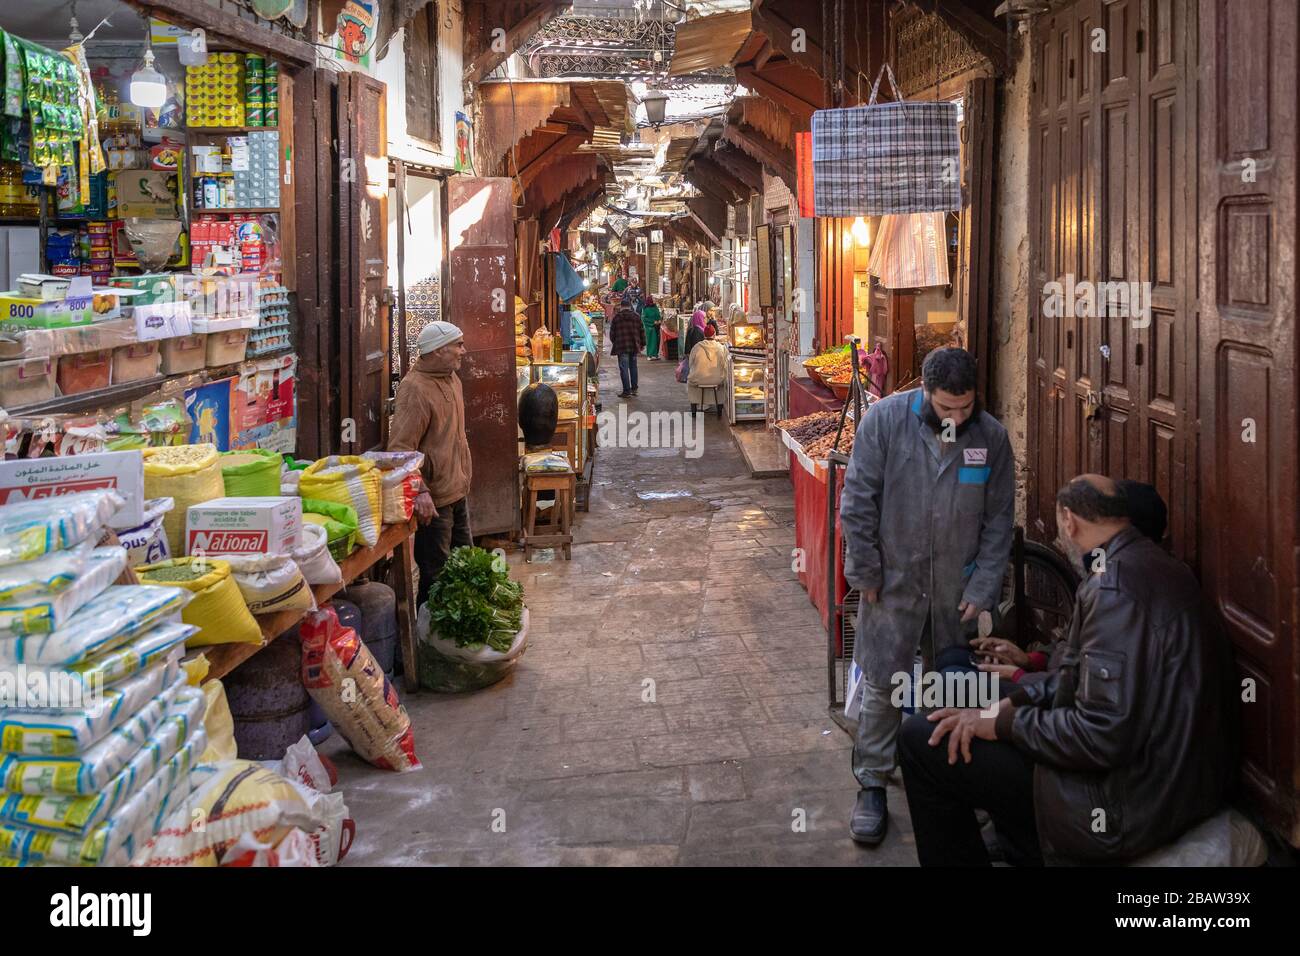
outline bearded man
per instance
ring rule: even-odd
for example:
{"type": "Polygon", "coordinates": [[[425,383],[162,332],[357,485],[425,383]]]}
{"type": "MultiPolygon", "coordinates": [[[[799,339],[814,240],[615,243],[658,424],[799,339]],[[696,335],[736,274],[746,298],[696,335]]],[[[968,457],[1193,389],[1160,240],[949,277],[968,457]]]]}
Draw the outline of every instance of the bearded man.
{"type": "Polygon", "coordinates": [[[854,660],[864,673],[852,768],[861,788],[849,827],[854,841],[871,846],[882,841],[888,820],[886,785],[896,766],[901,711],[891,700],[896,674],[911,675],[919,651],[931,665],[946,648],[968,646],[980,612],[996,608],[1012,544],[1014,511],[1014,459],[1005,428],[981,408],[976,393],[976,362],[969,353],[956,347],[931,351],[922,365],[922,388],[895,393],[872,406],[858,426],[842,492],[840,515],[846,549],[845,578],[861,595],[854,660]]]}

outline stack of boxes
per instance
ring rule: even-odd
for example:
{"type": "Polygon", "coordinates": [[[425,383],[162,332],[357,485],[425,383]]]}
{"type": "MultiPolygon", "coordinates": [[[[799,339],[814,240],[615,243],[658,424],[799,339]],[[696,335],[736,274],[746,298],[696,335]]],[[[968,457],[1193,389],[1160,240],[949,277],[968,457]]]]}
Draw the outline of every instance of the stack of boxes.
{"type": "Polygon", "coordinates": [[[232,52],[212,53],[204,65],[187,67],[187,96],[188,124],[192,127],[240,127],[245,125],[244,57],[232,52]]]}
{"type": "Polygon", "coordinates": [[[235,206],[240,208],[259,207],[277,207],[280,202],[278,165],[279,143],[278,131],[265,131],[253,130],[247,134],[248,158],[248,169],[234,171],[235,206]]]}

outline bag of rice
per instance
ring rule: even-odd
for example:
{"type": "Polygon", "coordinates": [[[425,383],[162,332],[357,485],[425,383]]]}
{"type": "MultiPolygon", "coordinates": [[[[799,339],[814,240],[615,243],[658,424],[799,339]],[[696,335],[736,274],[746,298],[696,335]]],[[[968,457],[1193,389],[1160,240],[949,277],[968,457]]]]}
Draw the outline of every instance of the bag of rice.
{"type": "Polygon", "coordinates": [[[122,725],[181,675],[177,659],[168,659],[109,688],[80,707],[55,709],[39,708],[30,710],[8,709],[0,712],[0,752],[33,757],[63,757],[84,752],[94,746],[113,730],[122,725]]]}
{"type": "Polygon", "coordinates": [[[343,579],[342,570],[331,554],[328,545],[327,532],[325,527],[305,520],[303,527],[303,539],[300,546],[292,551],[292,555],[308,585],[342,583],[343,579]]]}
{"type": "Polygon", "coordinates": [[[193,598],[182,611],[182,620],[199,628],[199,632],[187,640],[187,647],[229,643],[262,643],[263,636],[232,576],[230,564],[223,560],[205,557],[185,557],[136,568],[136,574],[144,585],[174,585],[192,592],[193,598]]]}
{"type": "Polygon", "coordinates": [[[373,461],[357,456],[330,456],[313,463],[303,474],[300,480],[300,493],[303,497],[351,505],[355,510],[358,522],[358,535],[367,546],[372,547],[378,542],[382,520],[382,490],[381,473],[373,461]]]}
{"type": "Polygon", "coordinates": [[[298,496],[300,492],[299,485],[302,471],[298,470],[287,469],[281,472],[279,479],[279,494],[282,496],[298,496]]]}
{"type": "Polygon", "coordinates": [[[374,461],[381,471],[383,523],[407,523],[414,513],[414,502],[425,487],[420,472],[424,457],[420,452],[366,452],[363,457],[374,461]]]}
{"type": "Polygon", "coordinates": [[[164,518],[174,507],[174,498],[167,497],[149,500],[144,503],[144,522],[137,527],[117,532],[119,543],[127,549],[128,566],[132,567],[166,560],[172,557],[164,526],[164,518]]]}
{"type": "Polygon", "coordinates": [[[328,604],[306,616],[298,630],[303,647],[302,670],[303,682],[311,696],[357,754],[378,768],[402,772],[421,768],[414,747],[414,738],[407,712],[372,655],[353,630],[342,626],[333,607],[328,604]]]}
{"type": "Polygon", "coordinates": [[[226,452],[221,455],[221,467],[226,497],[275,497],[281,495],[280,482],[282,454],[265,449],[251,449],[226,452]]]}
{"type": "MultiPolygon", "coordinates": [[[[87,795],[101,791],[143,745],[162,722],[170,706],[184,686],[184,682],[175,682],[170,686],[164,686],[159,694],[147,700],[139,709],[84,752],[65,756],[6,755],[0,758],[0,784],[10,793],[87,795]]],[[[173,671],[177,670],[182,648],[172,651],[175,662],[173,671]]]]}
{"type": "MultiPolygon", "coordinates": [[[[168,658],[172,650],[181,648],[186,638],[197,632],[197,628],[181,623],[164,622],[155,625],[139,636],[117,648],[91,656],[82,661],[67,667],[46,667],[35,665],[0,664],[0,688],[31,686],[34,680],[37,687],[56,688],[60,695],[88,694],[97,693],[168,658]]],[[[0,689],[0,707],[15,706],[0,689]]]]}
{"type": "Polygon", "coordinates": [[[93,549],[81,572],[71,584],[56,594],[29,594],[0,603],[0,640],[20,635],[48,633],[63,625],[79,609],[111,585],[126,567],[126,550],[119,546],[107,546],[93,549]]]}
{"type": "Polygon", "coordinates": [[[163,522],[171,554],[185,554],[185,522],[189,506],[226,496],[218,451],[212,443],[143,449],[145,499],[168,497],[174,498],[174,507],[164,515],[163,522]]]}
{"type": "Polygon", "coordinates": [[[5,817],[0,810],[0,853],[27,863],[86,866],[99,864],[125,865],[137,851],[160,828],[164,819],[192,794],[192,772],[208,741],[200,720],[203,698],[201,691],[184,687],[175,697],[162,723],[127,768],[117,775],[103,794],[73,797],[10,796],[5,803],[24,804],[30,819],[23,821],[5,817]]]}
{"type": "Polygon", "coordinates": [[[34,595],[56,595],[69,587],[82,572],[95,546],[94,540],[86,540],[65,551],[58,551],[32,561],[0,566],[0,603],[34,595]]]}
{"type": "Polygon", "coordinates": [[[355,509],[348,505],[308,498],[302,498],[304,524],[311,523],[324,527],[326,531],[331,555],[338,561],[345,559],[357,545],[357,531],[358,523],[355,509]]]}
{"type": "Polygon", "coordinates": [[[302,788],[271,770],[251,761],[233,760],[214,764],[200,764],[193,772],[194,791],[190,799],[176,809],[156,834],[132,861],[132,866],[219,866],[243,833],[254,833],[262,842],[277,845],[295,827],[311,833],[326,823],[304,798],[302,788]],[[195,818],[205,821],[201,832],[192,825],[195,818]]]}
{"type": "Polygon", "coordinates": [[[32,500],[0,507],[0,565],[31,561],[51,553],[69,549],[85,540],[97,540],[102,528],[125,502],[115,491],[98,490],[48,499],[32,500]]]}
{"type": "Polygon", "coordinates": [[[138,585],[113,585],[89,602],[70,618],[67,624],[48,634],[25,636],[0,640],[0,664],[22,664],[48,666],[69,666],[92,655],[105,653],[126,643],[164,618],[180,612],[191,599],[191,594],[182,588],[138,585]]]}
{"type": "Polygon", "coordinates": [[[201,728],[204,697],[200,690],[184,687],[184,678],[177,679],[182,690],[175,697],[163,721],[122,769],[98,792],[86,796],[5,794],[0,801],[0,845],[5,844],[5,824],[85,836],[98,824],[104,821],[167,765],[192,735],[191,728],[201,728]]]}
{"type": "Polygon", "coordinates": [[[255,615],[273,613],[284,610],[314,610],[316,606],[314,595],[293,557],[289,555],[253,555],[219,555],[215,557],[229,564],[234,579],[249,611],[255,615]]]}

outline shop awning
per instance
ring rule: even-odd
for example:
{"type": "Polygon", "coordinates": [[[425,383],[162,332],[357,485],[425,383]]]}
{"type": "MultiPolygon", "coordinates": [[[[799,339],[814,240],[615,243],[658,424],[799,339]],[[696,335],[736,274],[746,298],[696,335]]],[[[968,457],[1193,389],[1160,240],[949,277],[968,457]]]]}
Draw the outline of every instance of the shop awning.
{"type": "MultiPolygon", "coordinates": [[[[591,142],[598,129],[603,142],[610,142],[629,128],[632,113],[629,109],[627,88],[623,81],[519,79],[492,79],[478,84],[482,115],[476,132],[481,173],[497,170],[509,151],[541,127],[549,127],[545,132],[560,135],[584,133],[566,152],[575,151],[580,142],[591,142]]],[[[521,156],[521,165],[528,161],[521,156]]]]}
{"type": "Polygon", "coordinates": [[[712,70],[731,65],[735,57],[749,39],[753,28],[751,10],[742,10],[689,20],[677,27],[675,37],[675,51],[668,70],[669,76],[675,76],[712,70]]]}

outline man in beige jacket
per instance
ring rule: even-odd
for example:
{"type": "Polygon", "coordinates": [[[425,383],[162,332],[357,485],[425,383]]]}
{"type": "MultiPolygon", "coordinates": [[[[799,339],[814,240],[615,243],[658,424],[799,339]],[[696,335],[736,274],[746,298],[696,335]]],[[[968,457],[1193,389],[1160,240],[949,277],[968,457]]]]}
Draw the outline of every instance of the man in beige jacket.
{"type": "Polygon", "coordinates": [[[419,572],[419,601],[423,601],[453,548],[473,544],[467,502],[472,470],[471,458],[466,436],[462,385],[457,375],[466,351],[461,330],[449,322],[435,321],[424,327],[417,340],[418,358],[398,388],[388,447],[392,451],[418,451],[424,454],[422,473],[426,491],[416,499],[415,508],[420,525],[416,533],[414,548],[419,572]]]}

